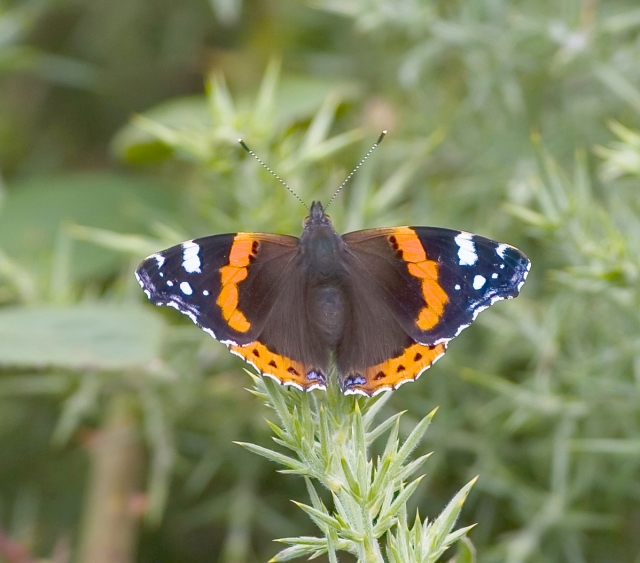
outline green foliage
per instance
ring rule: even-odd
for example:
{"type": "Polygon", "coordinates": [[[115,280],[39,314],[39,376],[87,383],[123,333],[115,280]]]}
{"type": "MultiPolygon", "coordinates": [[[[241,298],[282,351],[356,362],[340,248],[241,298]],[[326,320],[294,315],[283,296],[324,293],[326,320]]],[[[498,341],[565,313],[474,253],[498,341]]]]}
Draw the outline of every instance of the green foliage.
{"type": "MultiPolygon", "coordinates": [[[[141,230],[151,217],[155,220],[165,215],[174,203],[172,196],[153,182],[112,174],[93,173],[40,176],[32,177],[25,181],[15,183],[0,208],[0,246],[6,254],[8,260],[23,272],[31,272],[32,278],[28,283],[36,287],[24,297],[29,301],[41,300],[43,294],[53,301],[61,301],[70,296],[64,294],[71,288],[61,286],[114,273],[122,266],[121,254],[100,249],[96,251],[95,245],[80,242],[73,227],[79,225],[86,225],[111,231],[132,232],[141,230]],[[33,294],[37,287],[39,295],[33,294]]],[[[2,301],[12,301],[16,291],[21,293],[24,276],[13,279],[15,290],[2,301]]]]}
{"type": "MultiPolygon", "coordinates": [[[[267,560],[274,552],[273,537],[297,538],[287,549],[330,550],[325,536],[312,539],[314,523],[300,518],[300,509],[288,501],[299,498],[327,531],[336,521],[333,550],[344,548],[338,507],[311,454],[323,450],[320,440],[279,445],[277,453],[303,465],[309,489],[297,475],[274,475],[273,465],[232,444],[233,439],[269,449],[264,412],[243,388],[247,380],[226,350],[172,311],[150,309],[131,274],[140,257],[194,236],[243,230],[299,234],[303,207],[236,144],[240,136],[306,200],[327,200],[384,128],[391,132],[330,208],[338,231],[405,223],[463,228],[520,246],[532,259],[532,274],[517,301],[496,304],[451,344],[446,357],[418,380],[374,404],[401,448],[425,414],[440,406],[423,444],[433,452],[428,472],[407,501],[407,515],[419,507],[421,518],[410,523],[402,509],[386,532],[384,558],[401,562],[425,554],[432,536],[456,540],[432,526],[463,484],[481,475],[460,516],[460,527],[478,524],[457,546],[456,562],[578,563],[636,561],[640,552],[637,476],[639,467],[640,203],[640,11],[633,0],[529,2],[471,0],[425,2],[315,0],[311,3],[159,0],[7,3],[0,8],[0,530],[42,559],[62,560],[70,537],[75,557],[84,532],[88,453],[109,432],[110,413],[120,408],[143,442],[146,464],[139,464],[139,493],[132,502],[142,516],[138,561],[197,563],[214,559],[231,563],[267,560]],[[310,462],[279,449],[309,452],[310,462]]],[[[351,399],[282,392],[299,416],[304,402],[319,420],[322,401],[345,401],[341,418],[329,422],[354,434],[377,428],[362,400],[361,428],[351,399]]],[[[347,449],[332,473],[354,490],[359,470],[376,472],[383,434],[378,442],[366,443],[368,458],[347,449]]],[[[275,423],[288,440],[298,427],[275,423]]]]}
{"type": "Polygon", "coordinates": [[[614,180],[622,176],[627,175],[636,176],[640,175],[640,162],[639,158],[640,150],[640,136],[637,131],[633,131],[614,121],[610,123],[610,129],[619,137],[620,141],[611,144],[610,148],[600,146],[593,149],[604,161],[602,168],[602,176],[604,180],[614,180]]]}
{"type": "Polygon", "coordinates": [[[475,479],[459,492],[435,521],[421,523],[418,514],[412,528],[407,524],[406,503],[419,486],[422,476],[409,480],[431,454],[425,454],[409,462],[409,455],[414,451],[430,424],[435,410],[421,420],[401,444],[399,438],[400,413],[391,416],[381,423],[374,425],[374,418],[388,398],[373,400],[343,396],[335,382],[322,394],[303,394],[287,390],[271,381],[254,376],[254,393],[276,412],[280,424],[269,423],[276,443],[292,451],[295,458],[255,444],[241,444],[251,451],[285,467],[285,472],[304,476],[312,505],[296,503],[314,522],[325,537],[293,537],[277,540],[290,545],[270,561],[285,561],[300,557],[313,558],[327,553],[331,562],[337,562],[337,551],[351,552],[363,563],[384,562],[379,540],[388,535],[387,556],[390,563],[431,563],[436,561],[449,546],[464,537],[472,526],[452,531],[461,509],[475,479]],[[374,462],[369,453],[372,442],[389,432],[384,449],[374,462]],[[329,509],[321,499],[312,480],[316,480],[331,493],[333,509],[329,509]]]}
{"type": "Polygon", "coordinates": [[[29,369],[53,366],[78,370],[86,369],[97,370],[131,370],[142,369],[159,354],[162,324],[158,318],[147,311],[106,305],[85,305],[73,307],[57,308],[45,307],[24,309],[6,308],[0,311],[0,356],[5,364],[29,369]]]}

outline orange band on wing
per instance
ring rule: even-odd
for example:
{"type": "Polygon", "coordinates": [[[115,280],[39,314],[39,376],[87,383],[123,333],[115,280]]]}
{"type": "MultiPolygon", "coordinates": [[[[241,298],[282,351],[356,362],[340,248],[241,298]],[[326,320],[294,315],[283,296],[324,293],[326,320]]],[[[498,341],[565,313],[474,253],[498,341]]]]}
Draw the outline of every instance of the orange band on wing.
{"type": "Polygon", "coordinates": [[[310,369],[303,364],[289,358],[272,352],[264,345],[256,341],[242,346],[230,344],[229,348],[231,352],[239,356],[256,368],[261,374],[270,376],[276,379],[283,385],[292,385],[300,389],[307,390],[316,388],[325,389],[326,377],[318,370],[310,369]]]}
{"type": "Polygon", "coordinates": [[[439,266],[437,262],[428,258],[421,242],[415,231],[407,227],[401,227],[394,230],[388,238],[395,249],[402,253],[402,259],[407,263],[408,271],[412,276],[420,279],[422,292],[426,305],[419,312],[416,324],[423,331],[429,330],[438,324],[444,312],[445,305],[449,302],[448,296],[438,281],[439,266]]]}
{"type": "Polygon", "coordinates": [[[446,343],[430,346],[414,343],[405,349],[399,356],[365,369],[363,374],[353,377],[351,381],[347,383],[346,393],[356,393],[372,395],[384,390],[395,389],[403,383],[417,379],[422,372],[428,368],[446,352],[446,343]]]}
{"type": "Polygon", "coordinates": [[[216,301],[221,310],[223,317],[232,329],[242,333],[247,332],[251,325],[242,312],[238,309],[239,295],[239,284],[248,276],[248,267],[252,258],[256,255],[260,243],[248,233],[239,233],[234,238],[229,254],[229,264],[220,268],[221,290],[216,301]]]}

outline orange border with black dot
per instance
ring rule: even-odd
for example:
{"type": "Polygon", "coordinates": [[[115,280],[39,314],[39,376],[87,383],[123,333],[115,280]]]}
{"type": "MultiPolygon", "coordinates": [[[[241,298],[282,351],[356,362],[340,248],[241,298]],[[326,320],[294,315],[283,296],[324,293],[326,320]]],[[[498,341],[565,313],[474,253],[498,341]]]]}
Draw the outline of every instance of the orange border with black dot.
{"type": "Polygon", "coordinates": [[[446,343],[430,346],[414,343],[407,348],[398,356],[365,369],[363,375],[366,381],[364,385],[355,385],[344,391],[348,393],[363,393],[367,395],[373,395],[381,391],[395,389],[406,382],[416,380],[422,372],[428,368],[446,352],[446,343]]]}
{"type": "Polygon", "coordinates": [[[230,351],[254,366],[261,374],[271,376],[275,378],[284,385],[292,385],[305,390],[315,388],[325,389],[325,385],[317,380],[309,380],[306,375],[311,369],[301,363],[284,356],[275,353],[271,351],[264,345],[257,341],[255,341],[242,346],[231,344],[229,346],[230,351]]]}

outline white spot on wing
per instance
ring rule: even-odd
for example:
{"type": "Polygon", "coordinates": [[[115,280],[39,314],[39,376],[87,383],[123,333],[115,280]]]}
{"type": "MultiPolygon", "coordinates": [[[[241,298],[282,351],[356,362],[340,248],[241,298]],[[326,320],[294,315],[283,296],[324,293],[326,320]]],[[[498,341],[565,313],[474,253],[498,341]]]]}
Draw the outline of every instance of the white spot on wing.
{"type": "Polygon", "coordinates": [[[498,278],[498,274],[497,273],[493,273],[491,276],[492,279],[496,279],[498,278]]]}
{"type": "Polygon", "coordinates": [[[201,263],[199,255],[200,249],[199,245],[192,241],[187,241],[182,244],[183,254],[183,261],[182,266],[187,273],[201,273],[201,263]]]}
{"type": "Polygon", "coordinates": [[[457,291],[461,289],[461,286],[458,284],[457,283],[454,287],[455,290],[457,291]]]}
{"type": "Polygon", "coordinates": [[[476,275],[473,280],[473,288],[476,290],[480,290],[484,285],[486,281],[485,277],[481,275],[476,275]]]}
{"type": "Polygon", "coordinates": [[[507,249],[510,248],[509,245],[504,244],[500,244],[496,247],[495,251],[498,256],[503,259],[505,258],[505,254],[507,249]]]}
{"type": "Polygon", "coordinates": [[[158,254],[154,254],[149,257],[150,258],[152,258],[156,260],[158,268],[162,268],[163,264],[164,266],[165,259],[162,255],[158,254]]]}
{"type": "Polygon", "coordinates": [[[193,290],[189,283],[187,282],[181,282],[180,284],[180,288],[182,292],[186,295],[191,295],[193,294],[193,290]]]}
{"type": "Polygon", "coordinates": [[[202,292],[204,296],[209,296],[210,294],[211,293],[207,290],[203,290],[203,292],[202,292]]]}
{"type": "Polygon", "coordinates": [[[473,241],[473,234],[463,231],[455,237],[454,241],[458,247],[458,251],[459,265],[464,266],[472,266],[476,264],[478,257],[475,244],[473,241]]]}
{"type": "Polygon", "coordinates": [[[167,286],[172,287],[173,287],[174,284],[173,281],[169,280],[167,282],[167,286]]]}
{"type": "Polygon", "coordinates": [[[530,271],[531,267],[531,263],[532,262],[528,261],[525,272],[523,272],[523,277],[522,281],[518,284],[517,289],[518,293],[520,291],[526,280],[530,271]]]}

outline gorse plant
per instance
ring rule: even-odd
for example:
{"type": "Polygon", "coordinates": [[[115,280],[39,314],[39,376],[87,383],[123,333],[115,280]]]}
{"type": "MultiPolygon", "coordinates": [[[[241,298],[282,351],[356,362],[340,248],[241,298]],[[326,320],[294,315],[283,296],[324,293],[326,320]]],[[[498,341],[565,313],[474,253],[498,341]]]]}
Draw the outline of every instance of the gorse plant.
{"type": "Polygon", "coordinates": [[[390,394],[372,400],[343,395],[334,380],[325,393],[304,393],[283,387],[269,379],[253,375],[255,395],[277,414],[278,422],[267,422],[275,434],[274,441],[291,452],[286,454],[254,444],[242,443],[246,448],[285,467],[281,472],[302,475],[305,479],[311,504],[296,503],[313,521],[322,533],[321,537],[300,536],[277,540],[290,545],[274,557],[271,561],[284,561],[298,557],[315,557],[326,553],[332,563],[337,561],[337,551],[346,551],[356,556],[361,563],[380,563],[386,560],[392,563],[433,563],[453,544],[464,537],[473,526],[453,530],[464,502],[476,479],[472,480],[457,493],[437,519],[422,522],[417,514],[413,526],[408,523],[406,504],[423,477],[414,475],[431,454],[423,454],[411,460],[411,455],[429,426],[437,409],[423,417],[403,442],[399,437],[399,423],[402,413],[394,414],[379,424],[374,421],[390,394]],[[373,460],[369,450],[374,442],[387,434],[385,449],[373,460]],[[328,490],[331,497],[331,508],[324,502],[316,487],[316,483],[328,490]],[[381,540],[386,537],[386,550],[381,547],[381,540]]]}

